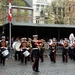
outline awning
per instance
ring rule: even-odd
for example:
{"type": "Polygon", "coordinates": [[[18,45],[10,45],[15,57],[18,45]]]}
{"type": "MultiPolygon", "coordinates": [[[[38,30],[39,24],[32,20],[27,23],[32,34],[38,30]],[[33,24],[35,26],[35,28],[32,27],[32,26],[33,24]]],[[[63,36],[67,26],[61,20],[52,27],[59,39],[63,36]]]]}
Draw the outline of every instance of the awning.
{"type": "Polygon", "coordinates": [[[71,25],[59,24],[42,24],[36,23],[38,24],[32,23],[23,23],[17,22],[13,22],[12,25],[15,26],[25,26],[38,27],[51,27],[55,28],[53,27],[58,28],[75,28],[75,25],[71,25]]]}

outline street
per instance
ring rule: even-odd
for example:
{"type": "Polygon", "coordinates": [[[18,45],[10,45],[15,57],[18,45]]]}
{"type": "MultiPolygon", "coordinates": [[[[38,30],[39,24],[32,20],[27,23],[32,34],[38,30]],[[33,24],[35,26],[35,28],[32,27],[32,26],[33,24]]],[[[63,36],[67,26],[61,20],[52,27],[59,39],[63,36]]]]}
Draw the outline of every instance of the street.
{"type": "Polygon", "coordinates": [[[6,64],[4,67],[1,63],[0,66],[0,75],[75,75],[75,61],[73,61],[69,59],[68,63],[64,62],[63,64],[61,57],[62,56],[57,56],[56,63],[54,63],[50,62],[50,61],[49,57],[45,57],[43,64],[42,62],[39,62],[39,71],[41,72],[34,72],[32,69],[32,63],[28,61],[27,65],[19,63],[21,62],[19,61],[15,61],[14,59],[10,58],[7,60],[6,59],[6,64]]]}

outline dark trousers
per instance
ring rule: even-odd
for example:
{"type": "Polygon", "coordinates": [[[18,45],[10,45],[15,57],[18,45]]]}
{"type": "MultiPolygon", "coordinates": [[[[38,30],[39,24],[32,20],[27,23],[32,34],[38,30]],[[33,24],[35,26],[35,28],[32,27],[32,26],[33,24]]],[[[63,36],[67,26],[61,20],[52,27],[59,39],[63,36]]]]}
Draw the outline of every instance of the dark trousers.
{"type": "Polygon", "coordinates": [[[5,64],[5,60],[7,58],[2,55],[1,56],[1,59],[0,64],[1,62],[4,66],[5,64]]]}
{"type": "Polygon", "coordinates": [[[57,63],[56,62],[56,51],[54,52],[51,51],[50,54],[50,58],[51,62],[57,63]]]}
{"type": "Polygon", "coordinates": [[[73,59],[75,62],[75,47],[73,50],[73,59]]]}
{"type": "Polygon", "coordinates": [[[63,48],[62,55],[62,61],[65,62],[65,61],[68,62],[68,50],[64,49],[63,48]]]}
{"type": "Polygon", "coordinates": [[[39,59],[36,59],[34,56],[34,62],[32,66],[32,67],[34,71],[38,71],[39,63],[39,59]]]}
{"type": "Polygon", "coordinates": [[[26,65],[27,63],[27,56],[26,58],[23,54],[23,52],[21,52],[21,63],[25,62],[26,65]]]}
{"type": "Polygon", "coordinates": [[[69,48],[69,58],[72,59],[73,59],[74,49],[69,48]]]}
{"type": "Polygon", "coordinates": [[[20,60],[20,51],[15,51],[15,60],[20,60]]]}
{"type": "Polygon", "coordinates": [[[2,54],[0,52],[0,63],[2,63],[1,60],[1,56],[2,54]]]}
{"type": "Polygon", "coordinates": [[[44,62],[44,50],[42,48],[40,51],[40,56],[41,62],[44,62]]]}
{"type": "MultiPolygon", "coordinates": [[[[31,60],[31,56],[29,56],[31,55],[27,56],[27,60],[30,61],[31,60]]],[[[28,52],[31,54],[31,52],[29,50],[28,52]]]]}

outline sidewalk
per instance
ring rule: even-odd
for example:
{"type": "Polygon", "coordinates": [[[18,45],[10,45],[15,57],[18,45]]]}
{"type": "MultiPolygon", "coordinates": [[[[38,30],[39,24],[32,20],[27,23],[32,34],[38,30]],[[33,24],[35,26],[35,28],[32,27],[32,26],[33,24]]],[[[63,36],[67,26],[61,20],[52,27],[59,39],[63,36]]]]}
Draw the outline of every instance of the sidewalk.
{"type": "Polygon", "coordinates": [[[63,63],[61,57],[62,56],[57,56],[56,63],[51,63],[49,58],[47,57],[46,56],[43,63],[41,62],[39,62],[40,66],[39,64],[39,71],[41,72],[35,73],[37,72],[33,72],[32,68],[32,64],[33,63],[29,62],[26,64],[28,65],[22,64],[18,61],[14,61],[14,59],[8,58],[10,59],[6,60],[6,65],[4,66],[0,64],[0,75],[75,75],[75,61],[69,60],[69,62],[67,63],[63,63]]]}

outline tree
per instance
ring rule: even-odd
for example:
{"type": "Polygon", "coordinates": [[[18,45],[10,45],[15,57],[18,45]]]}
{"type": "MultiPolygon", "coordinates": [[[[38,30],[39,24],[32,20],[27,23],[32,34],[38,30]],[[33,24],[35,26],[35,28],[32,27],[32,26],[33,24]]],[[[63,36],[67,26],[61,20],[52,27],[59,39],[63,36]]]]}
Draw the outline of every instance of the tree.
{"type": "MultiPolygon", "coordinates": [[[[8,12],[8,10],[7,12],[8,8],[9,0],[0,0],[0,24],[3,24],[4,20],[7,18],[8,12]]],[[[23,0],[12,0],[12,5],[19,6],[25,6],[25,1],[23,0]]]]}
{"type": "MultiPolygon", "coordinates": [[[[71,19],[71,15],[69,15],[75,11],[66,11],[68,10],[70,5],[68,5],[72,2],[68,0],[63,1],[65,0],[60,0],[56,1],[56,0],[52,2],[50,6],[49,4],[47,8],[46,6],[46,8],[42,10],[40,15],[43,15],[45,19],[46,20],[47,20],[47,23],[62,24],[68,24],[69,20],[68,22],[69,18],[71,19]],[[46,19],[45,16],[45,15],[43,14],[48,13],[48,17],[46,19]]],[[[71,21],[72,23],[72,20],[71,21]]]]}
{"type": "Polygon", "coordinates": [[[12,0],[12,5],[21,6],[25,6],[25,1],[23,0],[12,0]]]}

